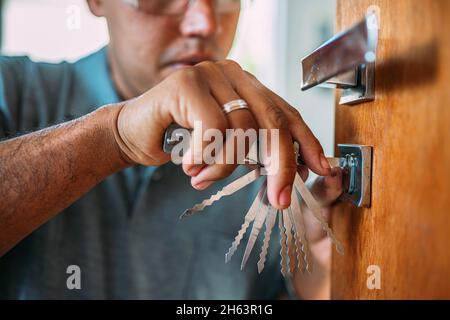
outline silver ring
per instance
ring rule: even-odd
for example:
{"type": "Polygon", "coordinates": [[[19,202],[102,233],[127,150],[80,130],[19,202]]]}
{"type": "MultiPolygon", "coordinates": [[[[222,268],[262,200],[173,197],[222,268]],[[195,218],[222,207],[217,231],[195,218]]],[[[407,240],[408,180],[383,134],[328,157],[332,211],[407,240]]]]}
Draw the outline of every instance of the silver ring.
{"type": "Polygon", "coordinates": [[[229,102],[224,105],[223,106],[223,111],[226,113],[224,114],[228,114],[234,111],[245,109],[249,109],[249,107],[246,101],[241,99],[237,99],[239,100],[234,100],[229,102]]]}

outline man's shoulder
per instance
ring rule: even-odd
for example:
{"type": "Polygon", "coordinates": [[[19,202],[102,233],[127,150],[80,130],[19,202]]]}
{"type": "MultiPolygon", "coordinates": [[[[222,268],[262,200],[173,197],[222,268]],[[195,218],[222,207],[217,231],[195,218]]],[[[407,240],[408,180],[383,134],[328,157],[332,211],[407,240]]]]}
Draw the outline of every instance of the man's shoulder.
{"type": "Polygon", "coordinates": [[[96,103],[97,96],[103,97],[105,91],[109,93],[108,97],[111,96],[115,99],[115,92],[110,82],[109,75],[107,68],[105,48],[103,48],[74,62],[63,61],[55,63],[48,62],[36,61],[27,56],[0,56],[0,85],[5,87],[8,91],[13,92],[19,91],[19,94],[24,94],[28,92],[35,96],[36,90],[46,92],[45,96],[50,97],[60,97],[65,93],[75,92],[79,102],[96,103]],[[87,101],[83,101],[82,97],[93,98],[87,101]]]}
{"type": "Polygon", "coordinates": [[[40,62],[34,61],[28,56],[0,56],[0,75],[4,82],[16,82],[21,84],[19,88],[23,88],[30,84],[43,83],[43,82],[56,83],[60,82],[62,77],[66,74],[71,72],[74,65],[65,61],[57,63],[40,62]]]}
{"type": "Polygon", "coordinates": [[[0,66],[8,65],[15,66],[21,66],[23,65],[31,62],[31,59],[27,56],[14,56],[0,55],[0,66]]]}
{"type": "Polygon", "coordinates": [[[67,72],[79,70],[90,69],[95,68],[96,64],[100,62],[104,59],[104,48],[100,49],[100,50],[85,56],[76,61],[72,62],[66,61],[54,62],[36,61],[25,55],[16,56],[0,55],[0,72],[13,72],[17,75],[37,72],[42,76],[49,77],[56,76],[67,72]]]}
{"type": "Polygon", "coordinates": [[[32,63],[31,59],[27,56],[0,56],[0,74],[5,78],[11,79],[23,77],[26,70],[32,63]]]}

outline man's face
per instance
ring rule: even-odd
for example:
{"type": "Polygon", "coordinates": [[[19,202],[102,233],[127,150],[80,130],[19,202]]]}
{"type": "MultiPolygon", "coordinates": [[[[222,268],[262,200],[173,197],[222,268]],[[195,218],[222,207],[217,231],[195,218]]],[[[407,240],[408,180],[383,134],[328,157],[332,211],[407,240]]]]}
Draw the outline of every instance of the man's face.
{"type": "MultiPolygon", "coordinates": [[[[97,16],[104,16],[107,20],[110,36],[109,56],[112,66],[119,77],[131,95],[139,95],[154,86],[174,71],[207,60],[220,60],[226,57],[231,47],[235,33],[239,16],[239,11],[219,14],[215,10],[215,0],[202,0],[192,1],[182,15],[172,15],[150,14],[137,9],[121,0],[89,0],[90,8],[97,16]]],[[[143,0],[159,2],[163,0],[143,0]]]]}

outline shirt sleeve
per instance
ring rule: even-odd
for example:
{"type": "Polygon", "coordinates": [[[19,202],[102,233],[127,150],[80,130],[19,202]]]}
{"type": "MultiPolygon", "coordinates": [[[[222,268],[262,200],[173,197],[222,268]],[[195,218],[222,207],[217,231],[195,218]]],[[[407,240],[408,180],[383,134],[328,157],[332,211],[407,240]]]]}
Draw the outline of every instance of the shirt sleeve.
{"type": "Polygon", "coordinates": [[[17,133],[19,125],[18,120],[20,115],[21,93],[24,83],[25,66],[28,58],[22,57],[6,57],[0,56],[0,139],[7,138],[17,133]]]}
{"type": "Polygon", "coordinates": [[[77,95],[72,91],[73,71],[73,65],[65,62],[57,64],[31,61],[28,57],[0,57],[0,139],[8,138],[42,129],[73,118],[70,107],[84,106],[83,100],[86,94],[77,95]]]}

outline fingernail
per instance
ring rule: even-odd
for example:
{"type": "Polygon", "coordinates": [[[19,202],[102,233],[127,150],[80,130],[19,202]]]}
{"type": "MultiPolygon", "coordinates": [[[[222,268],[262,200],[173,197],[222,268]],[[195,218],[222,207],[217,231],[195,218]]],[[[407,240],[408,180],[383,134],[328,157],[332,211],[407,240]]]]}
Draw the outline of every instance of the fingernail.
{"type": "Polygon", "coordinates": [[[205,167],[203,166],[196,166],[192,167],[189,171],[188,169],[188,175],[192,177],[194,177],[198,175],[202,170],[205,167]]]}
{"type": "Polygon", "coordinates": [[[322,168],[326,169],[327,170],[331,169],[331,167],[327,159],[323,153],[321,153],[320,158],[320,160],[322,168]]]}
{"type": "Polygon", "coordinates": [[[292,186],[290,185],[288,186],[286,186],[282,191],[279,196],[278,202],[280,206],[284,207],[288,207],[290,204],[291,200],[292,186]]]}
{"type": "Polygon", "coordinates": [[[213,182],[209,181],[207,181],[199,183],[194,186],[193,187],[198,190],[203,190],[208,188],[213,182]]]}

